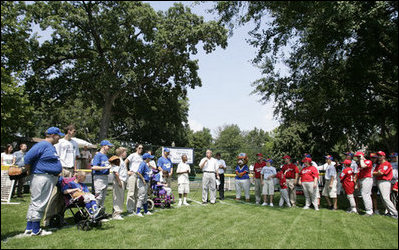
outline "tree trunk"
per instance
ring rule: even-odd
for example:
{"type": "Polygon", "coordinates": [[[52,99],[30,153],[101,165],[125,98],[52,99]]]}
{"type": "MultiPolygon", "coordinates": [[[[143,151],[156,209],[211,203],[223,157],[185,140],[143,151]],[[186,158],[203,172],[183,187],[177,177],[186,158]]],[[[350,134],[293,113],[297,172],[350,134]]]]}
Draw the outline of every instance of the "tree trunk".
{"type": "Polygon", "coordinates": [[[104,96],[104,104],[102,113],[102,117],[100,127],[99,137],[99,141],[106,139],[108,134],[108,130],[110,125],[111,118],[111,114],[112,108],[114,104],[115,98],[116,100],[116,95],[112,95],[111,93],[107,92],[104,96]]]}

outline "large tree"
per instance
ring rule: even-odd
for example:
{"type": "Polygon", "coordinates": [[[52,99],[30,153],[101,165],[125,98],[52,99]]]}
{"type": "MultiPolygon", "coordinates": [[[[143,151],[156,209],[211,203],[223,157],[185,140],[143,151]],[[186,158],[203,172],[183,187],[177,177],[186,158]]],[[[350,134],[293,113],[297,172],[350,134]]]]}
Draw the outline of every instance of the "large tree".
{"type": "Polygon", "coordinates": [[[26,136],[32,135],[28,132],[33,128],[33,120],[32,115],[33,109],[29,102],[27,95],[24,92],[24,86],[20,84],[20,79],[22,79],[27,70],[32,53],[30,49],[36,46],[35,38],[30,36],[30,28],[29,19],[26,15],[26,7],[23,2],[2,1],[1,4],[1,144],[12,143],[15,134],[20,134],[26,136]]]}
{"type": "Polygon", "coordinates": [[[41,29],[51,28],[52,34],[50,40],[44,42],[36,52],[33,68],[34,74],[27,80],[26,87],[32,100],[36,105],[40,104],[49,107],[49,111],[63,105],[69,99],[75,99],[79,92],[88,103],[93,102],[102,110],[98,140],[108,136],[110,124],[114,127],[112,136],[125,133],[132,137],[132,131],[150,134],[136,139],[139,140],[150,140],[157,137],[160,143],[167,143],[162,137],[170,138],[175,130],[184,129],[182,122],[187,122],[183,109],[188,87],[194,88],[202,84],[197,72],[198,66],[197,60],[191,60],[190,56],[197,53],[197,45],[201,42],[206,53],[210,53],[218,46],[225,48],[227,44],[227,30],[216,22],[205,22],[203,18],[192,13],[189,8],[177,3],[165,12],[155,12],[149,4],[133,1],[88,1],[50,2],[35,2],[29,6],[34,22],[40,24],[41,29]],[[169,131],[169,135],[164,135],[162,131],[169,131]]]}
{"type": "Polygon", "coordinates": [[[262,70],[264,77],[254,83],[255,92],[262,95],[264,103],[273,99],[276,103],[275,113],[287,126],[298,123],[306,123],[307,127],[316,143],[328,149],[333,147],[338,141],[349,140],[355,143],[357,147],[370,143],[370,135],[378,133],[385,144],[385,149],[392,150],[397,149],[398,107],[398,3],[394,1],[312,1],[300,2],[296,1],[272,2],[251,1],[251,2],[236,1],[226,2],[216,2],[214,10],[220,14],[221,21],[232,26],[254,21],[257,25],[250,33],[249,43],[259,49],[254,61],[262,70]]]}

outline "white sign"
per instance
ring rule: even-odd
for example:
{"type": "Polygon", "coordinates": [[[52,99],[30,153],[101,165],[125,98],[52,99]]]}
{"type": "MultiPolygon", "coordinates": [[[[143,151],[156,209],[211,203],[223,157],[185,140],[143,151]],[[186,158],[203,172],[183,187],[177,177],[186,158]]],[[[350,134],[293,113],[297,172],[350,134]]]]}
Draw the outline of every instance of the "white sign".
{"type": "Polygon", "coordinates": [[[12,192],[13,187],[15,183],[15,180],[10,180],[8,173],[8,170],[1,170],[1,199],[2,203],[4,201],[8,203],[9,203],[11,198],[12,192]]]}
{"type": "MultiPolygon", "coordinates": [[[[181,162],[181,158],[183,154],[187,155],[187,157],[188,161],[185,163],[189,164],[193,164],[194,162],[194,149],[190,148],[176,148],[169,147],[170,151],[170,155],[169,156],[173,164],[177,164],[181,162]]],[[[163,153],[164,148],[163,146],[162,151],[163,153]]]]}

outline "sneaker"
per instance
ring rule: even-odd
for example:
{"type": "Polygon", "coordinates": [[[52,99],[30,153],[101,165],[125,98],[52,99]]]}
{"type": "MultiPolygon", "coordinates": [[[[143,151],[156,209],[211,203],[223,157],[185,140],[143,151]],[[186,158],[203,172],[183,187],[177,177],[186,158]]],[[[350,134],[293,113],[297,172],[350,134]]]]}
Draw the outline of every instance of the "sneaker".
{"type": "Polygon", "coordinates": [[[188,206],[189,206],[191,205],[186,202],[183,202],[183,205],[188,206]]]}
{"type": "Polygon", "coordinates": [[[318,206],[316,209],[315,207],[315,211],[319,211],[319,210],[318,206]]]}
{"type": "Polygon", "coordinates": [[[39,232],[35,233],[33,233],[32,231],[31,236],[43,236],[50,235],[53,233],[50,231],[46,231],[42,229],[40,229],[39,232]]]}
{"type": "Polygon", "coordinates": [[[102,219],[101,222],[109,222],[111,220],[107,219],[102,219]]]}
{"type": "Polygon", "coordinates": [[[130,217],[135,216],[135,213],[128,213],[128,215],[126,216],[130,217]]]}
{"type": "Polygon", "coordinates": [[[143,214],[139,213],[136,213],[136,216],[141,217],[143,217],[143,214]]]}
{"type": "Polygon", "coordinates": [[[24,235],[30,235],[32,232],[32,230],[25,230],[24,233],[24,235]]]}
{"type": "Polygon", "coordinates": [[[309,206],[305,206],[305,207],[302,208],[306,210],[309,209],[309,206]]]}
{"type": "Polygon", "coordinates": [[[397,220],[398,220],[398,215],[392,215],[391,217],[397,220]]]}
{"type": "Polygon", "coordinates": [[[147,212],[143,214],[147,215],[151,215],[153,214],[149,211],[148,210],[147,212]]]}
{"type": "Polygon", "coordinates": [[[269,203],[264,203],[266,202],[262,203],[262,206],[267,206],[268,204],[269,203]]]}
{"type": "Polygon", "coordinates": [[[270,207],[273,207],[274,206],[273,203],[270,203],[270,207]]]}
{"type": "Polygon", "coordinates": [[[180,207],[182,204],[182,202],[180,200],[177,206],[180,207]]]}
{"type": "Polygon", "coordinates": [[[208,203],[206,202],[202,202],[203,205],[206,205],[208,203]]]}
{"type": "Polygon", "coordinates": [[[112,218],[114,220],[124,220],[122,216],[119,215],[112,218]]]}

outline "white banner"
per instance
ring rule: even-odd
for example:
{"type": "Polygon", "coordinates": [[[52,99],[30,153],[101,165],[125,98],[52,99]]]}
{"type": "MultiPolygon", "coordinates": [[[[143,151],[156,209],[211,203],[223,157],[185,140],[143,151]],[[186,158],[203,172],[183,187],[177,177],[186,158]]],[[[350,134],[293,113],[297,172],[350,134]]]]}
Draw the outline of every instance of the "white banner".
{"type": "MultiPolygon", "coordinates": [[[[170,154],[169,156],[173,164],[177,164],[181,162],[181,158],[183,154],[187,155],[188,161],[185,163],[189,164],[193,164],[194,162],[194,149],[190,148],[176,148],[168,147],[170,150],[170,154]]],[[[163,152],[164,148],[164,146],[162,149],[163,152]]]]}

